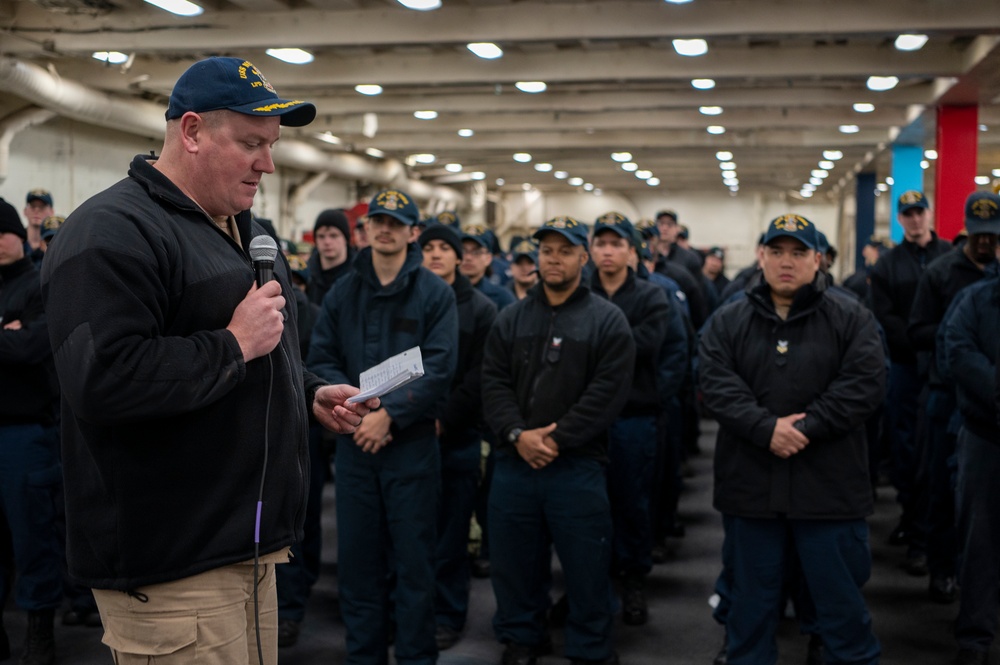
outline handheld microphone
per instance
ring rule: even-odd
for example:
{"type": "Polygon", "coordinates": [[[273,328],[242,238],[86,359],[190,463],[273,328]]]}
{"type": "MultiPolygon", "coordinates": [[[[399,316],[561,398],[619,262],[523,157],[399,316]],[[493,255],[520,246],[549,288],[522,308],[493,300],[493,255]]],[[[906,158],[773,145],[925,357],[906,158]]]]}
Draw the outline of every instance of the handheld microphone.
{"type": "Polygon", "coordinates": [[[253,238],[249,245],[249,253],[252,261],[258,288],[273,279],[273,271],[278,249],[276,241],[270,235],[258,235],[253,238]]]}

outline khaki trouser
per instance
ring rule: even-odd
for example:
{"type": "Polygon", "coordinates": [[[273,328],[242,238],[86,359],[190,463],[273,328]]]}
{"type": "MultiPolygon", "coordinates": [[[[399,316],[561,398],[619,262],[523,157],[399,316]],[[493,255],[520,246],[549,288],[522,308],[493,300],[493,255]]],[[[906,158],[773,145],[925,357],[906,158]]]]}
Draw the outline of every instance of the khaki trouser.
{"type": "MultiPolygon", "coordinates": [[[[93,590],[105,631],[103,643],[111,648],[116,665],[191,665],[262,665],[258,659],[253,596],[254,580],[252,564],[238,563],[183,579],[139,588],[133,596],[120,591],[93,590]]],[[[258,589],[259,618],[264,665],[277,665],[277,602],[274,567],[272,562],[259,564],[260,583],[258,589]]]]}

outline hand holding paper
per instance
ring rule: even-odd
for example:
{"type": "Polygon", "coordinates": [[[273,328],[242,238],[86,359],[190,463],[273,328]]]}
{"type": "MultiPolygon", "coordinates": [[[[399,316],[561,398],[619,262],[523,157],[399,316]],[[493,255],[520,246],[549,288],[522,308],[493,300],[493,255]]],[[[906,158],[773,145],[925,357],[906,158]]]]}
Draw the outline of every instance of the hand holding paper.
{"type": "Polygon", "coordinates": [[[372,397],[379,397],[395,390],[420,377],[424,374],[421,352],[419,347],[414,347],[384,361],[360,374],[359,381],[361,392],[347,400],[348,404],[363,401],[372,397]]]}

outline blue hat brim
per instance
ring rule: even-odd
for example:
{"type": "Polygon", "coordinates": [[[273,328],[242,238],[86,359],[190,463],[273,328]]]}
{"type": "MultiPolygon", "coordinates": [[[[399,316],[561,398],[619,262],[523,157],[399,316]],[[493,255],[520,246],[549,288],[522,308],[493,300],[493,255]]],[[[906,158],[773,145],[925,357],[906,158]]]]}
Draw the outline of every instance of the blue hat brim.
{"type": "Polygon", "coordinates": [[[966,218],[965,223],[966,230],[969,235],[985,234],[1000,235],[1000,220],[984,220],[976,218],[966,218]]]}
{"type": "Polygon", "coordinates": [[[239,106],[225,107],[229,110],[246,115],[262,117],[280,116],[280,125],[294,127],[300,127],[310,124],[315,118],[317,113],[316,108],[312,103],[299,100],[286,100],[278,98],[263,100],[239,106]]]}
{"type": "Polygon", "coordinates": [[[606,230],[614,232],[624,239],[631,241],[633,237],[630,231],[618,225],[610,225],[599,223],[594,227],[594,238],[601,232],[606,230]]]}
{"type": "Polygon", "coordinates": [[[540,241],[541,241],[546,233],[556,233],[563,236],[565,238],[572,244],[576,246],[587,246],[587,242],[586,237],[582,238],[578,235],[567,230],[548,227],[549,228],[544,227],[539,229],[532,234],[532,237],[540,241]]]}
{"type": "Polygon", "coordinates": [[[765,238],[763,244],[768,244],[774,240],[781,237],[786,237],[794,239],[800,242],[809,249],[816,251],[818,250],[817,244],[809,242],[802,237],[802,235],[782,230],[778,230],[768,234],[765,238]]]}

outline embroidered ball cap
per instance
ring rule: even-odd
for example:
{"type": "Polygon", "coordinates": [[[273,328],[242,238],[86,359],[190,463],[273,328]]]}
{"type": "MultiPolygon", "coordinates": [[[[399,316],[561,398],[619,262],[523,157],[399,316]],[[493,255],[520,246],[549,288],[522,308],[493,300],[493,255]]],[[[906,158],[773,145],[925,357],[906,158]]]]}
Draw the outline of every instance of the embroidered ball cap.
{"type": "Polygon", "coordinates": [[[991,192],[982,191],[971,194],[967,197],[965,208],[965,227],[970,235],[981,234],[991,234],[1000,235],[1000,195],[991,192]]]}
{"type": "Polygon", "coordinates": [[[537,263],[537,244],[533,241],[529,239],[522,239],[513,247],[512,254],[513,260],[515,263],[522,258],[528,258],[532,260],[532,262],[537,263]]]}
{"type": "Polygon", "coordinates": [[[53,206],[53,199],[51,194],[49,191],[42,189],[34,189],[29,191],[26,198],[26,203],[30,204],[34,201],[40,201],[49,207],[53,206]]]}
{"type": "Polygon", "coordinates": [[[633,235],[634,229],[630,220],[619,212],[608,212],[596,219],[594,227],[594,235],[595,237],[604,230],[609,230],[614,232],[624,239],[634,242],[633,235]]]}
{"type": "Polygon", "coordinates": [[[0,233],[13,233],[25,241],[27,236],[26,229],[22,223],[18,213],[13,206],[2,198],[0,198],[0,233]]]}
{"type": "Polygon", "coordinates": [[[459,216],[453,211],[445,211],[436,215],[435,219],[439,223],[448,226],[452,226],[456,228],[460,228],[460,223],[459,216]]]}
{"type": "Polygon", "coordinates": [[[177,81],[171,94],[165,116],[167,120],[177,119],[187,112],[199,113],[225,109],[247,115],[264,117],[279,116],[281,125],[296,127],[307,125],[316,117],[316,107],[307,101],[280,98],[260,70],[249,61],[230,57],[214,57],[197,62],[186,70],[177,81]]]}
{"type": "Polygon", "coordinates": [[[654,220],[646,218],[647,219],[641,219],[633,225],[641,234],[644,240],[649,240],[652,238],[659,238],[660,236],[658,226],[654,220]]]}
{"type": "Polygon", "coordinates": [[[557,233],[561,235],[574,245],[587,247],[587,227],[582,223],[571,217],[565,216],[558,216],[547,221],[535,232],[532,237],[540,241],[549,233],[557,233]]]}
{"type": "Polygon", "coordinates": [[[373,197],[369,205],[367,214],[369,218],[379,214],[388,215],[408,226],[415,226],[420,219],[419,211],[415,203],[410,195],[400,190],[384,190],[373,197]]]}
{"type": "Polygon", "coordinates": [[[488,250],[492,252],[494,235],[492,231],[481,225],[476,224],[465,227],[462,231],[461,240],[469,240],[475,242],[488,250]]]}
{"type": "Polygon", "coordinates": [[[707,254],[715,257],[722,261],[726,260],[725,259],[725,250],[721,247],[717,246],[713,246],[708,250],[707,254]]]}
{"type": "Polygon", "coordinates": [[[815,225],[801,215],[793,214],[787,214],[778,217],[771,221],[763,238],[763,244],[768,244],[779,237],[790,237],[802,242],[806,247],[812,250],[817,250],[820,245],[819,232],[815,225]]]}
{"type": "Polygon", "coordinates": [[[902,193],[898,200],[898,209],[900,213],[904,212],[911,209],[929,209],[929,203],[926,197],[922,192],[915,190],[909,190],[902,193]]]}
{"type": "Polygon", "coordinates": [[[53,215],[45,218],[42,222],[40,232],[40,237],[44,240],[48,241],[55,236],[58,231],[65,220],[63,216],[53,215]]]}

